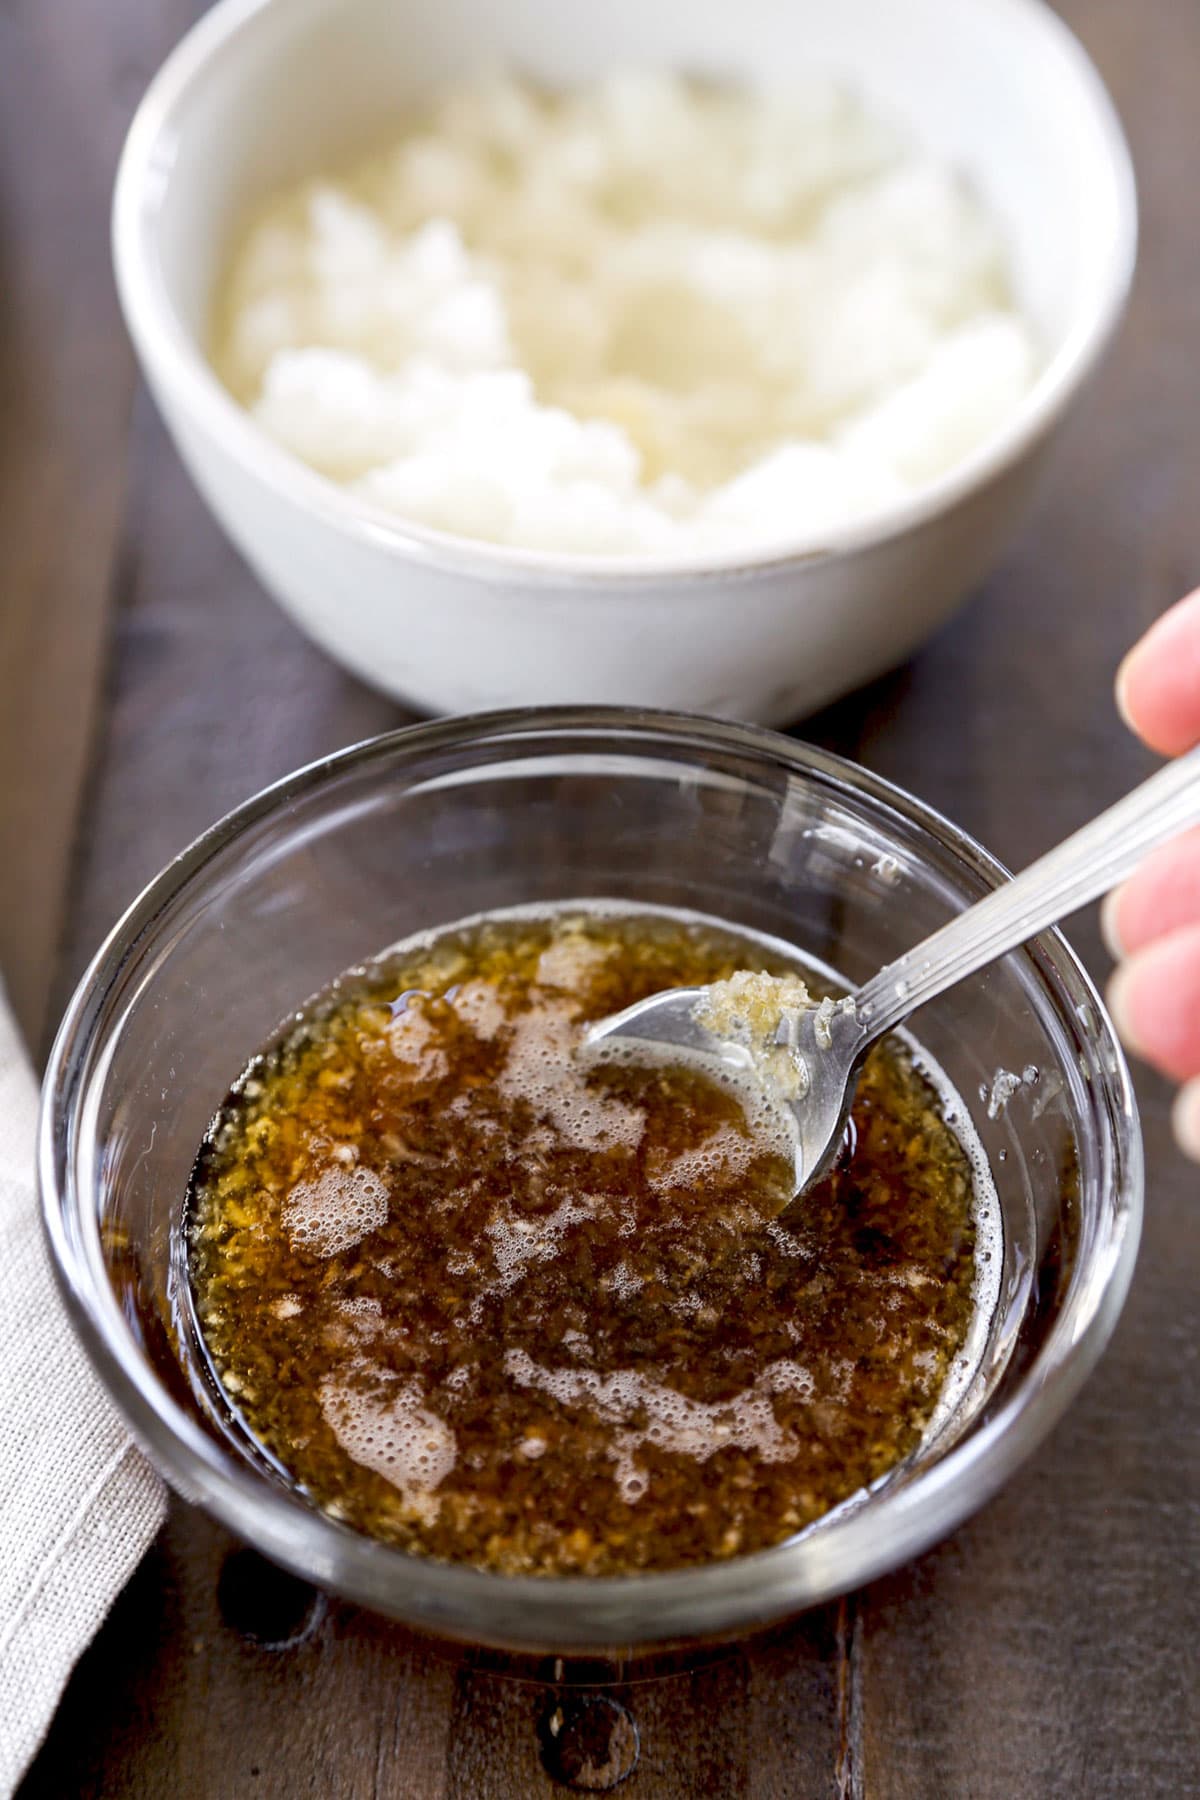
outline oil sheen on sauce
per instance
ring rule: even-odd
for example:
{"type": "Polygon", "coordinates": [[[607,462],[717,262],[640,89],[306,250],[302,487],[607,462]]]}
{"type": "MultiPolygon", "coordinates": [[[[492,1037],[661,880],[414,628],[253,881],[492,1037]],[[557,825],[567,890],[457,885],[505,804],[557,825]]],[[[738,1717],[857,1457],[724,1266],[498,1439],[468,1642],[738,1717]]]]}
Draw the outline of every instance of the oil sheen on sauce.
{"type": "Polygon", "coordinates": [[[862,1075],[847,1154],[809,1198],[798,1228],[776,1222],[791,1165],[755,1096],[694,1068],[579,1062],[572,1053],[584,1024],[667,986],[705,984],[743,968],[809,972],[781,946],[690,915],[574,905],[570,910],[497,914],[427,935],[348,973],[304,1007],[238,1079],[199,1152],[188,1197],[187,1248],[192,1306],[205,1354],[229,1415],[300,1495],[338,1521],[409,1551],[510,1573],[612,1573],[695,1564],[776,1545],[881,1478],[913,1452],[962,1376],[989,1300],[995,1216],[985,1175],[945,1118],[951,1105],[898,1038],[875,1050],[862,1075]]]}

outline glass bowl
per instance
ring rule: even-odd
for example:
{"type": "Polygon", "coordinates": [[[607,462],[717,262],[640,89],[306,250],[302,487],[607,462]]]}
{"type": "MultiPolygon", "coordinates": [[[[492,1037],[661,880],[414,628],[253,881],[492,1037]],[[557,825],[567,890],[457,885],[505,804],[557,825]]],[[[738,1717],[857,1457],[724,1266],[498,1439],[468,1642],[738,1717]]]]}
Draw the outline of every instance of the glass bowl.
{"type": "Polygon", "coordinates": [[[523,902],[602,897],[683,907],[789,940],[855,984],[1003,879],[1001,866],[939,815],[858,767],[768,732],[694,718],[606,709],[503,713],[437,722],[379,738],[300,771],[239,808],[172,863],[130,908],[88,970],[63,1020],[47,1070],[39,1144],[40,1181],[52,1251],[75,1321],[103,1379],[151,1459],[180,1493],[296,1574],[424,1630],[529,1653],[632,1652],[743,1633],[854,1588],[932,1544],[990,1496],[1056,1421],[1097,1360],[1119,1313],[1135,1260],[1142,1200],[1142,1148],[1127,1067],[1094,988],[1062,937],[1050,932],[923,1010],[913,1030],[965,1098],[995,1176],[1005,1230],[1000,1295],[979,1368],[948,1423],[871,1491],[771,1551],[680,1571],[598,1579],[510,1577],[414,1557],[360,1535],[307,1507],[236,1449],[182,1371],[171,1326],[178,1229],[192,1157],[232,1078],[290,1010],[346,967],[422,928],[523,902]]]}

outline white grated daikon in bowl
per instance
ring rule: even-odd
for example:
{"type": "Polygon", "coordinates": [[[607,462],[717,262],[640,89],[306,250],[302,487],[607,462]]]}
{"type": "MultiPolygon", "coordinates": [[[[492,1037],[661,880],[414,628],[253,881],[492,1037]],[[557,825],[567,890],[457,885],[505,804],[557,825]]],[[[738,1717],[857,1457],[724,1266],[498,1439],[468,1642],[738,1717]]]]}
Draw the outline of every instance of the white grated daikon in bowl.
{"type": "Polygon", "coordinates": [[[320,473],[402,518],[449,533],[528,549],[613,556],[797,545],[883,509],[945,473],[994,434],[1027,393],[1038,368],[1035,341],[1012,301],[1000,233],[962,178],[830,84],[783,96],[700,87],[666,75],[629,74],[557,99],[505,78],[449,90],[386,151],[335,179],[320,178],[276,199],[249,229],[233,261],[215,318],[214,361],[221,378],[270,436],[320,473]]]}

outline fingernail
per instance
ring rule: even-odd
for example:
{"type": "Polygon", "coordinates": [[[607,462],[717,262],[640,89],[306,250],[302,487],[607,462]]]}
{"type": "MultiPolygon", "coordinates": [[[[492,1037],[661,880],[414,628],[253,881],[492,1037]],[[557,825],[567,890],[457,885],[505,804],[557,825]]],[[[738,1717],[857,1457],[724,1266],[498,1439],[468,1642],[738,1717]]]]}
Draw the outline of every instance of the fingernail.
{"type": "Polygon", "coordinates": [[[1193,1080],[1182,1087],[1175,1098],[1172,1110],[1172,1127],[1177,1143],[1186,1156],[1200,1163],[1200,1080],[1193,1080]]]}
{"type": "Polygon", "coordinates": [[[1131,965],[1122,962],[1115,970],[1108,983],[1106,993],[1106,1004],[1119,1037],[1132,1053],[1141,1056],[1144,1052],[1132,1022],[1130,998],[1131,965]]]}
{"type": "Polygon", "coordinates": [[[1120,717],[1128,729],[1136,734],[1137,729],[1132,719],[1128,699],[1128,684],[1131,665],[1135,652],[1131,650],[1123,659],[1116,673],[1114,684],[1115,703],[1120,717]]]}
{"type": "Polygon", "coordinates": [[[1122,888],[1116,888],[1105,896],[1101,905],[1099,922],[1102,938],[1109,953],[1115,962],[1120,962],[1125,954],[1117,919],[1122,888]]]}

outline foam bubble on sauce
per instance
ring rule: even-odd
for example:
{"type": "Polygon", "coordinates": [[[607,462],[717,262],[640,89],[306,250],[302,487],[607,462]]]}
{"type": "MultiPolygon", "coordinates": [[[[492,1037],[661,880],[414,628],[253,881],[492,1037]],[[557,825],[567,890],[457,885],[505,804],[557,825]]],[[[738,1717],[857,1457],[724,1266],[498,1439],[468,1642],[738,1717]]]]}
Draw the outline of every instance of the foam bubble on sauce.
{"type": "Polygon", "coordinates": [[[680,1153],[664,1164],[652,1166],[648,1172],[649,1184],[658,1191],[666,1193],[678,1189],[691,1190],[718,1179],[725,1183],[745,1172],[755,1158],[772,1150],[774,1145],[761,1143],[731,1125],[722,1125],[694,1148],[680,1153]]]}
{"type": "Polygon", "coordinates": [[[620,1261],[607,1278],[607,1285],[610,1292],[620,1299],[631,1298],[645,1285],[645,1278],[629,1268],[625,1261],[620,1261]]]}
{"type": "Polygon", "coordinates": [[[337,1312],[350,1323],[358,1337],[372,1337],[382,1328],[382,1306],[380,1300],[369,1297],[350,1297],[337,1302],[337,1312]]]}
{"type": "Polygon", "coordinates": [[[417,1002],[412,1002],[393,1019],[388,1029],[389,1042],[396,1059],[413,1070],[413,1079],[419,1081],[434,1081],[443,1078],[449,1069],[447,1056],[439,1041],[440,1035],[437,1025],[417,1002]]]}
{"type": "Polygon", "coordinates": [[[354,1461],[387,1479],[403,1496],[406,1502],[425,1517],[436,1516],[437,1502],[431,1496],[457,1462],[457,1439],[447,1423],[422,1405],[421,1383],[412,1380],[385,1396],[365,1392],[353,1381],[368,1371],[362,1362],[350,1365],[344,1378],[328,1378],[319,1389],[322,1413],[343,1450],[354,1461]]]}
{"type": "Polygon", "coordinates": [[[778,1424],[770,1396],[788,1390],[808,1397],[814,1387],[809,1373],[798,1364],[782,1359],[767,1365],[751,1386],[726,1401],[708,1403],[697,1401],[630,1368],[604,1376],[586,1369],[550,1369],[538,1364],[523,1350],[511,1349],[505,1355],[505,1371],[519,1386],[536,1388],[565,1406],[586,1407],[617,1430],[606,1452],[616,1464],[614,1479],[620,1498],[633,1505],[647,1493],[651,1474],[634,1459],[646,1444],[702,1463],[721,1449],[733,1447],[752,1452],[763,1462],[787,1461],[797,1453],[796,1439],[778,1424]]]}
{"type": "Polygon", "coordinates": [[[830,1365],[830,1370],[834,1378],[834,1385],[832,1389],[832,1397],[840,1401],[848,1398],[855,1373],[855,1364],[850,1358],[842,1357],[833,1360],[830,1365]]]}
{"type": "Polygon", "coordinates": [[[645,1127],[645,1111],[592,1089],[574,1055],[580,1033],[572,1018],[572,1008],[567,1002],[552,1002],[516,1020],[505,1065],[496,1082],[497,1090],[506,1101],[523,1100],[552,1124],[562,1143],[584,1150],[637,1149],[645,1127]]]}
{"type": "Polygon", "coordinates": [[[507,1010],[494,985],[480,977],[462,984],[454,995],[452,1003],[456,1012],[470,1027],[476,1036],[486,1041],[492,1041],[507,1018],[507,1010]]]}
{"type": "Polygon", "coordinates": [[[484,1229],[491,1241],[495,1266],[502,1279],[519,1272],[526,1262],[553,1260],[563,1249],[563,1236],[567,1227],[590,1217],[595,1212],[595,1202],[585,1197],[580,1199],[565,1198],[550,1214],[533,1216],[515,1213],[507,1208],[494,1214],[484,1229]]]}
{"type": "Polygon", "coordinates": [[[612,947],[587,936],[576,927],[566,924],[555,932],[554,940],[540,955],[536,971],[536,981],[541,985],[573,992],[586,985],[611,956],[612,947]]]}
{"type": "Polygon", "coordinates": [[[281,1207],[281,1221],[293,1247],[330,1256],[353,1246],[386,1223],[389,1210],[388,1189],[380,1177],[362,1166],[348,1169],[339,1165],[323,1171],[315,1180],[298,1183],[288,1192],[281,1207]]]}
{"type": "Polygon", "coordinates": [[[508,1292],[522,1279],[528,1263],[552,1261],[562,1252],[564,1234],[569,1226],[593,1216],[597,1203],[588,1196],[564,1199],[551,1214],[539,1215],[520,1214],[507,1207],[496,1210],[484,1229],[491,1242],[496,1278],[485,1285],[472,1301],[469,1316],[474,1323],[482,1318],[484,1300],[508,1292]]]}
{"type": "Polygon", "coordinates": [[[765,1227],[767,1235],[775,1248],[786,1257],[795,1258],[811,1253],[811,1247],[807,1240],[794,1230],[782,1225],[776,1219],[767,1223],[765,1227]]]}

